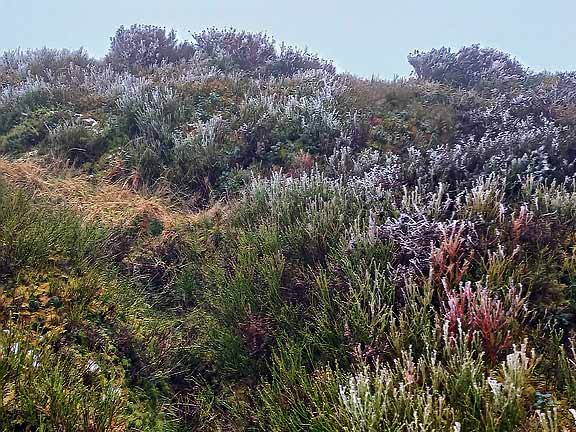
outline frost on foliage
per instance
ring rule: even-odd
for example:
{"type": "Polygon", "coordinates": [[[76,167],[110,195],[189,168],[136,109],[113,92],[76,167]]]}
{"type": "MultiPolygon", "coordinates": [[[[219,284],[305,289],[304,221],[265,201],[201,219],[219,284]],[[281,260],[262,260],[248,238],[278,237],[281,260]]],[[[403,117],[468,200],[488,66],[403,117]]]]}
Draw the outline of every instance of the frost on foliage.
{"type": "Polygon", "coordinates": [[[183,59],[192,55],[194,50],[192,46],[186,42],[178,42],[174,31],[167,32],[164,28],[146,25],[133,25],[128,28],[120,27],[114,36],[111,40],[111,47],[106,59],[111,64],[118,69],[129,69],[159,65],[165,62],[174,62],[183,59]]]}
{"type": "Polygon", "coordinates": [[[339,397],[347,415],[346,422],[350,430],[367,431],[387,429],[400,430],[459,430],[466,424],[471,428],[480,425],[469,418],[468,406],[460,404],[466,400],[474,400],[474,404],[480,404],[482,411],[487,412],[495,426],[507,421],[509,416],[522,408],[522,395],[528,390],[537,359],[533,351],[529,351],[525,343],[515,347],[500,366],[502,374],[497,378],[490,376],[486,378],[482,367],[473,357],[471,352],[465,350],[453,355],[461,356],[454,364],[440,359],[440,353],[429,348],[418,358],[410,350],[404,351],[392,364],[383,364],[377,361],[374,367],[365,366],[349,377],[348,382],[339,388],[339,397]],[[452,367],[457,367],[460,372],[459,381],[460,391],[454,394],[447,390],[454,384],[452,367]]]}
{"type": "Polygon", "coordinates": [[[466,137],[454,145],[445,144],[427,151],[424,157],[428,164],[431,179],[437,181],[465,181],[472,176],[476,175],[494,173],[515,181],[518,175],[533,175],[539,178],[546,178],[552,175],[555,171],[568,165],[568,161],[564,159],[559,147],[559,140],[561,129],[553,122],[544,118],[536,119],[531,116],[524,119],[514,119],[498,125],[492,125],[494,129],[488,130],[478,139],[472,136],[466,137]]]}
{"type": "Polygon", "coordinates": [[[448,48],[434,49],[428,52],[416,52],[410,55],[408,59],[419,78],[446,83],[458,87],[470,88],[485,83],[498,83],[518,82],[524,78],[526,73],[522,66],[508,55],[495,49],[487,48],[482,48],[478,45],[461,48],[458,52],[453,52],[448,48]]]}
{"type": "Polygon", "coordinates": [[[299,95],[292,94],[284,95],[277,92],[270,93],[265,81],[263,87],[255,94],[248,94],[239,107],[238,129],[249,146],[255,147],[257,153],[262,154],[277,146],[289,146],[298,141],[307,150],[313,152],[334,146],[338,139],[346,136],[350,129],[346,119],[342,118],[336,111],[335,95],[342,90],[339,80],[321,75],[303,77],[298,81],[299,89],[299,95]]]}
{"type": "Polygon", "coordinates": [[[478,336],[482,344],[485,355],[492,363],[496,362],[498,354],[504,352],[512,346],[513,340],[513,332],[517,330],[526,315],[525,300],[521,295],[519,289],[512,284],[501,299],[496,293],[479,283],[474,287],[469,281],[457,289],[446,289],[446,301],[444,305],[444,318],[449,334],[455,335],[462,331],[466,334],[469,340],[478,336]]]}

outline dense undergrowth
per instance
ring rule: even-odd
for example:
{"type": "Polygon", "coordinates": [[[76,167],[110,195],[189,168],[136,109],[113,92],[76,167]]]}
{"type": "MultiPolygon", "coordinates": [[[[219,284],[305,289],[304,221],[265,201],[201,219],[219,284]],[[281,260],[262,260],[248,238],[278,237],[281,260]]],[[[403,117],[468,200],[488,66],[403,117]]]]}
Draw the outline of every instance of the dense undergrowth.
{"type": "Polygon", "coordinates": [[[93,60],[82,51],[7,52],[0,60],[0,319],[0,422],[4,430],[111,431],[119,430],[428,431],[559,431],[576,429],[576,77],[573,73],[533,73],[505,54],[473,45],[456,52],[443,49],[408,56],[416,75],[389,83],[337,74],[331,64],[307,52],[275,44],[268,36],[210,29],[183,43],[160,28],[138,26],[117,31],[105,60],[93,60]]]}

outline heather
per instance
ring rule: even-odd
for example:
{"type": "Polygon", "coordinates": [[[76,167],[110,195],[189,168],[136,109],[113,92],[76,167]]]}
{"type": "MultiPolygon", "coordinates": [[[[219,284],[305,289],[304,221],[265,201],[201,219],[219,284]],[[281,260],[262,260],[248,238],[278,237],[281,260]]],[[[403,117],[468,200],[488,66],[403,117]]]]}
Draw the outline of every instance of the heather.
{"type": "Polygon", "coordinates": [[[0,422],[4,430],[105,431],[143,430],[406,431],[576,431],[576,75],[572,72],[536,73],[503,52],[475,45],[454,51],[444,48],[408,54],[414,75],[388,82],[338,73],[332,63],[307,51],[277,43],[269,36],[230,29],[207,29],[182,42],[174,33],[152,25],[119,28],[104,59],[92,59],[84,50],[7,51],[0,59],[0,361],[0,422]]]}

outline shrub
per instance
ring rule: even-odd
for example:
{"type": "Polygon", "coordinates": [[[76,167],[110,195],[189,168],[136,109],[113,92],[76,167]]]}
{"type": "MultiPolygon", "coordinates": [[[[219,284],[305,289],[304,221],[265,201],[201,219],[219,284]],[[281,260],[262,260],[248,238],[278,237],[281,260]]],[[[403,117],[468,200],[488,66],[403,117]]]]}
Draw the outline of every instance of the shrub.
{"type": "Polygon", "coordinates": [[[306,427],[334,432],[342,428],[337,416],[342,412],[338,400],[338,385],[342,380],[341,371],[335,371],[330,368],[324,368],[311,372],[307,371],[304,364],[305,353],[303,348],[291,342],[287,342],[273,357],[272,374],[271,380],[263,384],[259,392],[262,408],[257,414],[257,419],[261,429],[284,431],[296,431],[306,427]]]}
{"type": "Polygon", "coordinates": [[[4,135],[0,137],[0,152],[13,153],[18,153],[28,151],[39,145],[49,136],[50,128],[56,124],[60,115],[54,112],[43,109],[38,109],[24,116],[24,120],[12,128],[4,135]]]}
{"type": "Polygon", "coordinates": [[[492,364],[496,362],[498,353],[504,352],[511,347],[514,341],[514,333],[519,331],[526,314],[524,300],[514,286],[510,286],[503,300],[478,283],[475,292],[472,288],[472,284],[468,282],[457,291],[447,289],[446,294],[447,298],[444,308],[444,320],[448,327],[449,334],[455,335],[461,330],[471,339],[478,333],[486,355],[492,364]]]}
{"type": "Polygon", "coordinates": [[[314,54],[310,53],[306,50],[301,50],[281,43],[280,50],[276,58],[270,65],[268,69],[270,74],[276,76],[290,76],[300,72],[312,70],[323,70],[329,73],[335,73],[336,71],[335,67],[330,62],[323,59],[314,54]]]}
{"type": "Polygon", "coordinates": [[[4,100],[0,100],[0,133],[6,133],[20,122],[28,113],[37,109],[49,106],[51,102],[53,102],[51,93],[45,87],[41,82],[36,82],[32,83],[27,83],[21,87],[13,90],[6,95],[4,100]]]}
{"type": "Polygon", "coordinates": [[[134,70],[147,67],[160,65],[162,63],[168,63],[175,62],[182,59],[190,58],[193,53],[193,49],[191,45],[187,43],[179,43],[173,30],[167,33],[164,28],[147,25],[133,25],[128,28],[121,26],[111,40],[110,50],[105,60],[117,69],[122,70],[134,70]]]}
{"type": "Polygon", "coordinates": [[[561,130],[554,122],[543,118],[517,118],[505,113],[501,122],[494,121],[479,139],[472,136],[463,137],[455,143],[443,144],[427,150],[410,149],[413,168],[421,176],[430,176],[432,182],[443,182],[453,185],[466,182],[470,175],[495,174],[503,176],[508,181],[508,185],[518,185],[518,176],[533,175],[540,179],[549,179],[572,174],[574,162],[566,159],[559,144],[561,130]]]}
{"type": "Polygon", "coordinates": [[[282,242],[291,257],[300,258],[309,263],[323,262],[331,248],[338,244],[346,229],[345,222],[362,213],[363,207],[360,195],[355,194],[353,190],[346,187],[342,179],[333,180],[326,177],[314,169],[313,171],[298,177],[291,177],[276,173],[272,175],[271,179],[254,181],[245,193],[242,206],[238,213],[238,219],[250,228],[261,224],[278,227],[282,242]]]}
{"type": "Polygon", "coordinates": [[[492,48],[481,48],[478,44],[460,49],[456,54],[447,48],[434,49],[426,53],[416,52],[408,56],[408,60],[413,67],[418,77],[422,79],[442,82],[455,87],[471,88],[488,83],[502,83],[517,82],[525,77],[526,73],[522,66],[508,55],[492,48]]]}
{"type": "Polygon", "coordinates": [[[227,72],[237,70],[256,75],[264,73],[270,62],[274,60],[276,56],[276,52],[273,40],[263,33],[250,33],[233,29],[218,30],[215,27],[198,33],[193,34],[197,49],[206,56],[221,70],[227,72]]]}
{"type": "Polygon", "coordinates": [[[59,252],[66,253],[70,260],[77,264],[85,261],[89,262],[100,248],[99,244],[103,241],[105,235],[102,231],[94,229],[82,229],[78,220],[66,212],[33,209],[28,199],[22,194],[12,190],[0,182],[0,241],[3,246],[0,250],[0,278],[13,276],[21,270],[32,264],[40,266],[50,261],[51,254],[59,252]]]}
{"type": "Polygon", "coordinates": [[[239,115],[240,131],[246,143],[241,155],[243,161],[246,165],[253,159],[263,160],[270,163],[282,164],[286,162],[290,153],[294,153],[298,150],[303,150],[312,154],[331,154],[337,143],[344,133],[344,125],[334,108],[334,100],[332,95],[323,94],[319,90],[316,94],[306,97],[294,97],[278,98],[268,95],[247,98],[241,105],[239,115]]]}
{"type": "Polygon", "coordinates": [[[74,165],[81,165],[88,162],[95,162],[107,149],[108,144],[102,131],[84,124],[79,121],[74,121],[61,124],[50,130],[44,145],[45,150],[54,156],[71,162],[74,165]]]}
{"type": "Polygon", "coordinates": [[[0,323],[7,332],[0,333],[0,423],[8,429],[169,430],[391,430],[554,430],[574,427],[568,405],[576,400],[574,318],[576,311],[576,106],[574,73],[534,74],[503,53],[474,46],[455,52],[442,49],[410,56],[418,79],[366,80],[336,73],[332,64],[307,51],[276,44],[268,35],[208,28],[189,43],[180,43],[173,33],[152,25],[118,29],[106,61],[93,61],[82,51],[10,52],[0,59],[0,153],[0,177],[33,193],[33,201],[0,185],[0,323]],[[117,221],[125,196],[141,218],[117,221]],[[88,225],[99,214],[119,232],[111,232],[88,225]],[[70,200],[77,217],[61,209],[70,200]],[[542,354],[542,364],[527,348],[528,344],[542,354]],[[64,179],[51,180],[65,164],[64,179]],[[13,156],[43,160],[13,161],[13,156]],[[72,191],[51,191],[54,184],[72,191]],[[525,299],[520,284],[531,294],[525,299]]]}
{"type": "Polygon", "coordinates": [[[173,163],[167,177],[175,183],[183,185],[204,199],[210,197],[222,174],[231,167],[234,156],[235,144],[227,135],[227,123],[220,117],[213,117],[208,122],[195,124],[195,131],[191,134],[177,138],[173,153],[173,163]]]}
{"type": "Polygon", "coordinates": [[[480,363],[466,350],[452,354],[454,358],[443,362],[431,351],[416,360],[411,352],[405,352],[391,366],[378,364],[373,368],[367,367],[351,376],[347,385],[340,386],[340,399],[348,415],[342,419],[350,430],[362,431],[387,429],[392,430],[514,430],[525,414],[522,398],[529,390],[529,385],[537,359],[533,353],[529,353],[524,344],[514,350],[501,365],[502,382],[492,377],[486,379],[480,363]]]}
{"type": "Polygon", "coordinates": [[[5,52],[0,59],[0,73],[15,74],[20,79],[34,78],[46,81],[52,79],[56,76],[69,76],[74,67],[78,67],[82,69],[86,69],[95,64],[95,61],[89,57],[88,53],[82,48],[77,50],[57,49],[50,49],[45,47],[40,49],[23,51],[19,50],[5,52]]]}
{"type": "Polygon", "coordinates": [[[139,190],[146,186],[152,186],[162,175],[166,167],[166,161],[163,156],[165,153],[163,144],[156,140],[143,137],[137,137],[131,141],[127,147],[127,154],[125,158],[127,164],[133,171],[129,180],[132,186],[135,190],[139,190]]]}

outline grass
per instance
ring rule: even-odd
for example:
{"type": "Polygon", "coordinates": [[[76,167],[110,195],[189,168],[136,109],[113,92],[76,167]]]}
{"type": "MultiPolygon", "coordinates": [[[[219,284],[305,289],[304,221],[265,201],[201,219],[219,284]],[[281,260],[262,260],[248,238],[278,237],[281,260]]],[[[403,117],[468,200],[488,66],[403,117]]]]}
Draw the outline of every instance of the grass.
{"type": "MultiPolygon", "coordinates": [[[[144,384],[153,389],[159,387],[173,366],[166,359],[165,349],[158,346],[161,328],[169,329],[172,324],[147,305],[134,286],[118,273],[106,247],[109,237],[107,230],[86,225],[70,212],[45,203],[40,205],[31,202],[28,197],[2,184],[0,198],[0,241],[2,245],[0,276],[3,332],[1,336],[1,374],[4,393],[1,414],[3,427],[7,430],[38,428],[42,430],[124,430],[135,421],[129,410],[136,410],[143,427],[150,427],[146,415],[149,409],[137,389],[144,384]]],[[[167,414],[157,413],[149,417],[167,418],[167,414]]],[[[170,424],[165,418],[160,429],[170,424]]]]}
{"type": "Polygon", "coordinates": [[[265,37],[237,32],[205,32],[216,52],[192,41],[169,55],[194,56],[175,64],[162,48],[162,28],[135,27],[119,32],[129,53],[133,37],[146,37],[153,57],[115,53],[99,63],[78,52],[45,50],[9,53],[0,59],[0,348],[0,423],[4,430],[83,431],[495,431],[576,431],[576,218],[573,81],[569,73],[535,74],[510,60],[505,54],[473,47],[465,50],[470,61],[438,68],[451,55],[441,50],[414,57],[421,77],[387,82],[336,74],[328,63],[302,52],[283,49],[282,58],[265,37]],[[514,77],[484,66],[494,55],[518,72],[514,77]],[[234,53],[254,51],[269,57],[240,58],[234,53]]]}
{"type": "Polygon", "coordinates": [[[95,178],[72,168],[28,159],[11,160],[5,159],[0,159],[0,175],[2,180],[12,185],[26,190],[41,200],[57,204],[62,204],[79,215],[88,223],[100,223],[109,227],[122,223],[129,223],[137,219],[157,220],[167,229],[195,221],[195,216],[178,209],[174,201],[157,195],[146,195],[137,193],[129,188],[103,178],[95,178]]]}

